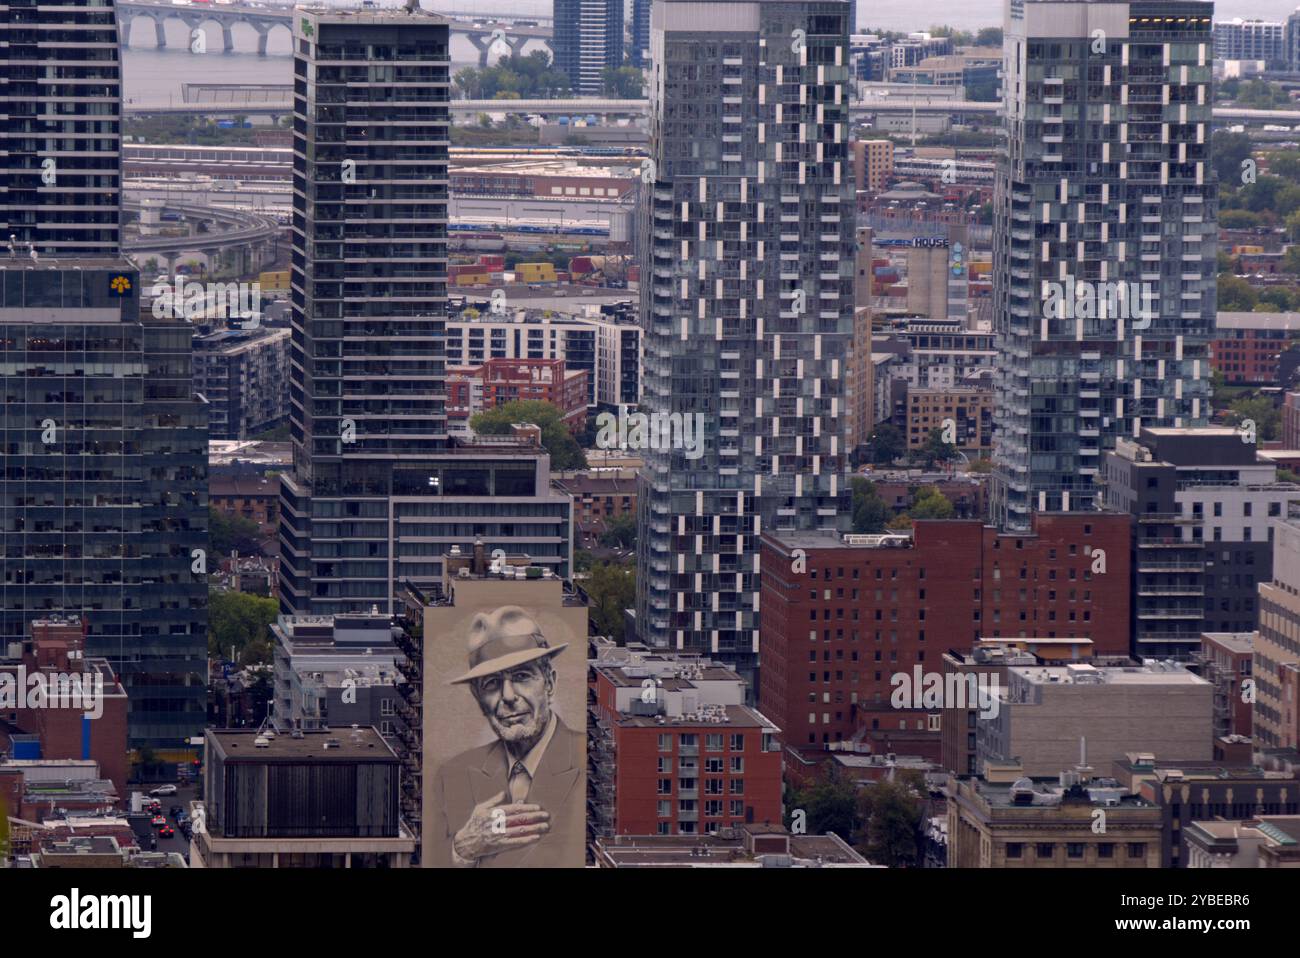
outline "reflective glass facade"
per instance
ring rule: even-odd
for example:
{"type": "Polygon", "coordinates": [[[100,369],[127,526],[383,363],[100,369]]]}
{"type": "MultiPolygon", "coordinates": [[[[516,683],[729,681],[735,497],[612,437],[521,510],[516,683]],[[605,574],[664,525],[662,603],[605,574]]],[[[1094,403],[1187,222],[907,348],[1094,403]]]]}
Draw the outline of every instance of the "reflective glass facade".
{"type": "Polygon", "coordinates": [[[102,260],[32,268],[22,259],[0,263],[0,534],[5,552],[0,590],[0,643],[19,641],[30,632],[30,620],[59,611],[84,615],[89,623],[87,654],[108,658],[129,695],[128,748],[178,749],[202,729],[206,712],[207,437],[205,411],[193,395],[190,348],[192,328],[186,323],[139,314],[138,274],[124,263],[102,260]]]}

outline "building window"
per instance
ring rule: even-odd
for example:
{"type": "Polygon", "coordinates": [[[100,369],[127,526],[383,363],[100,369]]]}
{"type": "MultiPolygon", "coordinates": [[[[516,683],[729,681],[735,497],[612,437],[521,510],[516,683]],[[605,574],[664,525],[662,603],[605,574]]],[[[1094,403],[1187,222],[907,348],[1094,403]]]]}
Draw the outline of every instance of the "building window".
{"type": "Polygon", "coordinates": [[[1131,843],[1128,843],[1128,858],[1143,858],[1146,854],[1146,843],[1131,843]]]}
{"type": "Polygon", "coordinates": [[[744,780],[740,778],[731,779],[731,793],[734,795],[740,795],[744,794],[744,780]]]}
{"type": "Polygon", "coordinates": [[[745,748],[745,735],[741,734],[732,734],[730,741],[730,750],[733,752],[742,752],[745,748]]]}
{"type": "Polygon", "coordinates": [[[394,699],[385,698],[380,701],[381,709],[381,716],[391,716],[395,715],[394,699]]]}
{"type": "Polygon", "coordinates": [[[672,782],[671,778],[660,778],[658,781],[658,786],[657,793],[661,795],[671,794],[672,790],[672,782]]]}
{"type": "Polygon", "coordinates": [[[1037,843],[1036,850],[1036,855],[1039,860],[1048,860],[1052,859],[1054,852],[1054,845],[1051,843],[1037,843]]]}
{"type": "Polygon", "coordinates": [[[744,770],[744,757],[732,757],[730,763],[730,770],[732,774],[743,774],[744,770]]]}
{"type": "Polygon", "coordinates": [[[1113,843],[1100,843],[1097,847],[1098,853],[1098,857],[1104,859],[1112,859],[1114,856],[1114,851],[1115,847],[1113,843]]]}
{"type": "Polygon", "coordinates": [[[658,750],[661,752],[672,752],[672,734],[658,734],[658,750]]]}
{"type": "Polygon", "coordinates": [[[1023,857],[1023,845],[1020,843],[1009,843],[1005,846],[1006,858],[1018,860],[1023,857]]]}
{"type": "Polygon", "coordinates": [[[672,814],[670,800],[659,800],[657,803],[657,814],[659,818],[671,818],[672,814]]]}
{"type": "Polygon", "coordinates": [[[1078,859],[1084,857],[1084,845],[1081,843],[1067,843],[1067,858],[1078,859]]]}
{"type": "Polygon", "coordinates": [[[723,737],[721,733],[710,733],[705,735],[706,741],[706,751],[722,751],[723,747],[723,737]]]}

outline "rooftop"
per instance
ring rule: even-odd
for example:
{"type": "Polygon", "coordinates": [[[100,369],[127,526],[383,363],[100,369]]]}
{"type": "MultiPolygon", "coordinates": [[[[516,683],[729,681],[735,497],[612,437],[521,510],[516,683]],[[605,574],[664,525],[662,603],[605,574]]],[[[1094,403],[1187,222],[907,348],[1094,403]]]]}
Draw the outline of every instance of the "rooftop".
{"type": "Polygon", "coordinates": [[[1222,647],[1232,652],[1250,654],[1253,649],[1253,643],[1256,636],[1256,632],[1232,633],[1221,632],[1213,633],[1202,633],[1203,640],[1209,640],[1222,647]]]}
{"type": "Polygon", "coordinates": [[[252,729],[208,729],[207,737],[219,756],[226,761],[270,762],[311,760],[320,761],[346,761],[350,760],[397,761],[397,756],[373,727],[333,729],[289,734],[262,733],[252,729]]]}
{"type": "Polygon", "coordinates": [[[1090,664],[1073,663],[1062,666],[1011,667],[1007,673],[1033,685],[1176,685],[1197,686],[1210,684],[1181,665],[1157,661],[1152,661],[1139,666],[1117,667],[1097,667],[1090,664]]]}

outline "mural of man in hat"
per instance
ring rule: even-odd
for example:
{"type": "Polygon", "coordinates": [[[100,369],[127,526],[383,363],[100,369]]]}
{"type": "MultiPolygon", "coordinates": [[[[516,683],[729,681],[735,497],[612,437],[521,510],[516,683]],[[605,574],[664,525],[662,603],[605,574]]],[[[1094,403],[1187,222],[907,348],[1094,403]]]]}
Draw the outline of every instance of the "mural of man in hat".
{"type": "Polygon", "coordinates": [[[435,806],[434,866],[479,867],[550,867],[582,865],[585,828],[582,781],[585,764],[585,735],[568,728],[552,708],[557,675],[552,660],[567,648],[567,643],[550,646],[530,613],[517,606],[506,606],[474,616],[469,629],[469,670],[449,683],[468,686],[497,740],[469,750],[444,762],[435,776],[433,799],[435,806]]]}

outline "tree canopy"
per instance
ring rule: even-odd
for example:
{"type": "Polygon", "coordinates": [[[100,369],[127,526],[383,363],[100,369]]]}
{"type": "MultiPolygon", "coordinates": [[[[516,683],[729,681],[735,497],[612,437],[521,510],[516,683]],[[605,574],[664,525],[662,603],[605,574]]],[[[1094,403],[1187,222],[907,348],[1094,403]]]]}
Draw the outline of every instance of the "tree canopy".
{"type": "Polygon", "coordinates": [[[585,469],[587,465],[585,454],[564,422],[562,411],[554,404],[538,400],[518,400],[505,403],[474,415],[469,424],[474,433],[486,435],[509,435],[513,424],[530,423],[541,427],[541,444],[550,456],[552,469],[558,471],[585,469]]]}

